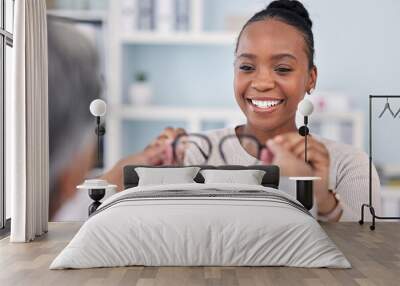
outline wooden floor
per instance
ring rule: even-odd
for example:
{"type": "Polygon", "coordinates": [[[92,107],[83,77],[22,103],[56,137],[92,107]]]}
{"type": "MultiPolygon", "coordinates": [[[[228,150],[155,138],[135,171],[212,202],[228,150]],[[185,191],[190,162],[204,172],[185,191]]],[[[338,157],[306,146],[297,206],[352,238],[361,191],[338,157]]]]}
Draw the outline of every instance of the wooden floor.
{"type": "Polygon", "coordinates": [[[80,223],[50,223],[49,233],[43,237],[29,244],[10,244],[7,237],[0,241],[0,286],[35,285],[69,286],[82,285],[135,285],[139,286],[165,285],[169,286],[188,285],[225,285],[229,286],[240,285],[258,286],[265,285],[380,285],[388,286],[393,285],[400,285],[400,223],[379,222],[375,231],[370,231],[367,225],[361,226],[355,223],[346,223],[328,224],[322,225],[326,231],[344,253],[354,267],[348,270],[328,269],[312,269],[281,267],[131,267],[76,270],[48,270],[49,265],[55,257],[66,245],[80,227],[80,223]]]}

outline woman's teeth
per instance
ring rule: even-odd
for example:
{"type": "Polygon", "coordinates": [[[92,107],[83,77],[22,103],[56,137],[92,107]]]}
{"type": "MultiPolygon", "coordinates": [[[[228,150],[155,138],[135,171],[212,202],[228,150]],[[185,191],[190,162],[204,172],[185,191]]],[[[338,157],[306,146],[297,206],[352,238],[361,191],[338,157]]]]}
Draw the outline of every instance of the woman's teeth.
{"type": "Polygon", "coordinates": [[[253,100],[252,98],[251,103],[254,105],[260,108],[269,108],[277,105],[283,102],[283,100],[268,100],[264,101],[258,100],[253,100]]]}

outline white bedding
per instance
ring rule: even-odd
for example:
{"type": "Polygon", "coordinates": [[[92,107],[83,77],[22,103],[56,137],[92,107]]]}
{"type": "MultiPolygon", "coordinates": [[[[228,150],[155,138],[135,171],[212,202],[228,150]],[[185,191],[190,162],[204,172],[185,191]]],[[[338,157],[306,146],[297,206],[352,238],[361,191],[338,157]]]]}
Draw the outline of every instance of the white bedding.
{"type": "Polygon", "coordinates": [[[160,186],[144,186],[132,188],[116,194],[104,201],[97,214],[87,220],[72,240],[51,264],[50,269],[104,267],[135,265],[156,266],[189,266],[200,265],[237,266],[281,266],[351,268],[350,264],[313,217],[297,208],[278,200],[249,197],[195,197],[145,198],[126,200],[120,199],[140,192],[153,191],[183,190],[204,192],[214,188],[220,191],[259,190],[282,196],[298,203],[290,196],[281,191],[261,186],[232,184],[200,184],[192,183],[160,186]]]}

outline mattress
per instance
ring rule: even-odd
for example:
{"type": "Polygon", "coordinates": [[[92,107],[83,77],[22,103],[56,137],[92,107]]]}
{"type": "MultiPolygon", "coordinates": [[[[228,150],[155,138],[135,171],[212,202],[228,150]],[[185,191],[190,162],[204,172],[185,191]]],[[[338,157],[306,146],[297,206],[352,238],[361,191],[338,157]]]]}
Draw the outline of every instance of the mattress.
{"type": "Polygon", "coordinates": [[[227,184],[205,184],[192,183],[186,184],[143,186],[131,188],[109,197],[83,225],[75,236],[50,265],[50,269],[112,267],[138,265],[151,266],[276,266],[311,267],[350,268],[350,263],[327,235],[312,215],[295,199],[281,190],[255,185],[227,184]]]}

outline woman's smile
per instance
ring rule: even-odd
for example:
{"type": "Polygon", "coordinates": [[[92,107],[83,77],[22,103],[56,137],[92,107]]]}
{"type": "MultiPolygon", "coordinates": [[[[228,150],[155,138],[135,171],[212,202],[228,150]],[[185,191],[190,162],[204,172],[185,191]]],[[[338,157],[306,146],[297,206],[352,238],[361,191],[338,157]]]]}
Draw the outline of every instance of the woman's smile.
{"type": "Polygon", "coordinates": [[[273,98],[246,98],[247,105],[250,110],[251,111],[257,113],[270,113],[274,112],[279,109],[283,104],[285,101],[285,99],[273,98]]]}

